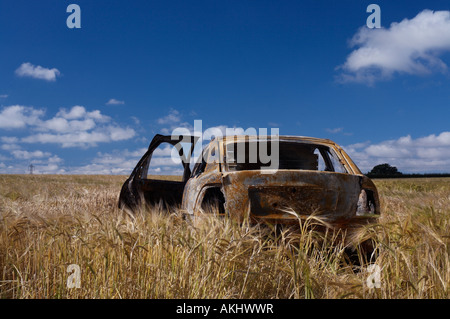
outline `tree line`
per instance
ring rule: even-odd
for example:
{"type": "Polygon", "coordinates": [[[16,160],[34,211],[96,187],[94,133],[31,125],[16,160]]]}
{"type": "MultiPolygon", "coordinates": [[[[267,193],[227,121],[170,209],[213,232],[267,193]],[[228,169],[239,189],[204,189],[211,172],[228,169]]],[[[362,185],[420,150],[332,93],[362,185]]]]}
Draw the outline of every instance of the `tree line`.
{"type": "Polygon", "coordinates": [[[387,163],[383,163],[385,164],[380,164],[373,167],[371,171],[366,174],[369,178],[406,178],[429,177],[450,177],[450,173],[438,173],[420,174],[416,173],[412,174],[405,174],[399,171],[398,171],[397,167],[391,165],[387,163]]]}

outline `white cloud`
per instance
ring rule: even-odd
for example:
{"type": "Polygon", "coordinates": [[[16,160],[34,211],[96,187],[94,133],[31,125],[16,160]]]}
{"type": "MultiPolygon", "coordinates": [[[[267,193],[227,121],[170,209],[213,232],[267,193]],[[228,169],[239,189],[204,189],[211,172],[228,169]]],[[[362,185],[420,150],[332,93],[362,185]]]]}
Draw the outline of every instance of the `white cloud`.
{"type": "Polygon", "coordinates": [[[98,152],[96,157],[89,164],[82,166],[70,168],[70,172],[73,174],[110,174],[129,175],[132,171],[136,165],[138,161],[144,154],[147,150],[147,148],[141,148],[134,151],[129,151],[128,149],[122,150],[116,150],[110,153],[106,153],[98,152]]]}
{"type": "Polygon", "coordinates": [[[179,112],[177,110],[171,109],[168,115],[158,119],[157,122],[158,124],[165,125],[174,125],[180,122],[181,120],[181,116],[179,112]]]}
{"type": "Polygon", "coordinates": [[[111,118],[103,114],[98,110],[88,111],[82,106],[74,106],[70,110],[60,109],[55,116],[46,120],[42,118],[46,112],[30,107],[15,105],[6,107],[0,112],[0,128],[9,129],[26,128],[30,131],[29,135],[20,139],[16,138],[14,143],[22,142],[25,143],[41,143],[45,144],[49,143],[60,144],[64,147],[88,147],[95,146],[99,143],[106,143],[125,140],[129,139],[135,136],[135,132],[132,128],[126,127],[124,128],[113,122],[111,118]]]}
{"type": "Polygon", "coordinates": [[[39,143],[46,144],[50,143],[59,144],[64,148],[71,147],[91,147],[95,146],[99,143],[107,143],[117,141],[127,140],[135,135],[135,131],[130,128],[123,128],[116,126],[107,126],[98,128],[92,131],[81,131],[66,133],[67,134],[42,133],[34,134],[21,139],[22,142],[27,143],[39,143]]]}
{"type": "Polygon", "coordinates": [[[24,77],[29,77],[37,79],[40,79],[48,81],[55,81],[56,77],[60,75],[60,71],[58,69],[54,68],[50,69],[40,66],[36,66],[28,62],[26,62],[21,65],[15,72],[17,76],[24,77]]]}
{"type": "Polygon", "coordinates": [[[105,104],[110,105],[121,105],[125,104],[125,102],[120,100],[114,99],[116,98],[112,98],[105,104]]]}
{"type": "Polygon", "coordinates": [[[21,147],[19,145],[12,143],[6,143],[2,144],[0,148],[3,150],[7,151],[11,151],[20,149],[21,147]]]}
{"type": "Polygon", "coordinates": [[[160,128],[159,131],[162,134],[170,135],[171,134],[187,134],[187,132],[194,132],[194,127],[190,123],[186,122],[182,122],[182,116],[180,112],[174,109],[170,109],[169,114],[161,118],[157,119],[157,124],[166,126],[160,128]]]}
{"type": "Polygon", "coordinates": [[[3,136],[0,138],[3,143],[16,143],[20,140],[16,137],[11,137],[3,136]]]}
{"type": "MultiPolygon", "coordinates": [[[[83,166],[73,167],[67,170],[74,174],[112,174],[129,175],[135,167],[138,162],[148,149],[144,147],[131,151],[127,149],[123,150],[115,150],[111,152],[98,152],[95,158],[88,164],[83,166]]],[[[164,175],[182,175],[183,169],[181,161],[178,153],[172,145],[167,144],[163,144],[155,150],[152,155],[149,171],[149,174],[164,175]]]]}
{"type": "Polygon", "coordinates": [[[95,121],[89,118],[81,120],[73,120],[69,121],[63,118],[56,117],[49,120],[45,121],[40,125],[40,129],[45,130],[49,130],[61,133],[73,132],[82,131],[86,131],[94,128],[96,125],[95,121]]]}
{"type": "Polygon", "coordinates": [[[55,115],[58,117],[60,117],[71,120],[74,119],[78,119],[84,116],[85,116],[86,112],[85,108],[82,106],[78,106],[78,105],[72,107],[68,113],[67,110],[63,108],[55,115]]]}
{"type": "Polygon", "coordinates": [[[368,171],[378,164],[387,163],[397,167],[401,172],[408,173],[434,173],[446,173],[450,172],[450,132],[443,132],[438,135],[433,134],[431,135],[414,139],[409,135],[393,140],[389,140],[374,144],[367,142],[350,145],[344,148],[364,173],[368,171]]]}
{"type": "Polygon", "coordinates": [[[63,162],[61,158],[49,152],[38,150],[23,150],[18,144],[5,144],[8,142],[15,142],[14,140],[8,137],[2,137],[2,142],[6,143],[1,145],[1,149],[10,153],[13,156],[10,158],[0,155],[0,160],[1,160],[9,164],[0,165],[0,173],[15,174],[20,174],[29,173],[31,163],[33,166],[33,172],[38,174],[49,173],[64,173],[64,169],[60,168],[59,164],[63,162]]]}
{"type": "Polygon", "coordinates": [[[112,141],[117,141],[126,140],[131,138],[135,136],[135,132],[133,129],[126,127],[128,128],[122,128],[118,126],[107,126],[106,131],[109,135],[112,141]]]}
{"type": "Polygon", "coordinates": [[[42,158],[47,157],[47,158],[51,156],[51,153],[47,152],[43,152],[39,150],[30,152],[25,150],[15,150],[10,153],[17,159],[26,160],[28,160],[34,158],[42,158]]]}
{"type": "Polygon", "coordinates": [[[23,128],[29,125],[34,125],[39,122],[40,117],[44,115],[45,112],[43,110],[35,109],[31,107],[27,107],[19,105],[14,105],[3,108],[0,113],[0,129],[14,129],[23,128]]]}
{"type": "Polygon", "coordinates": [[[327,128],[326,131],[333,134],[341,133],[343,130],[343,128],[341,127],[337,128],[335,128],[333,129],[327,128]]]}
{"type": "Polygon", "coordinates": [[[110,120],[110,117],[102,114],[99,110],[96,110],[89,112],[82,106],[76,105],[77,106],[73,106],[68,112],[65,108],[60,109],[60,110],[56,115],[56,117],[61,117],[68,120],[82,119],[83,118],[92,119],[103,122],[106,122],[110,120]]]}
{"type": "Polygon", "coordinates": [[[435,72],[443,72],[447,71],[447,65],[438,57],[444,53],[450,51],[450,11],[436,11],[424,10],[412,19],[405,19],[398,23],[392,23],[389,28],[371,29],[362,26],[351,40],[351,45],[356,48],[347,58],[346,62],[338,68],[344,72],[338,77],[341,82],[362,82],[370,85],[379,80],[389,79],[396,73],[420,75],[435,72]]]}
{"type": "Polygon", "coordinates": [[[6,94],[2,94],[1,93],[0,98],[6,98],[9,96],[6,94]]]}
{"type": "Polygon", "coordinates": [[[131,116],[131,118],[135,124],[135,125],[139,126],[137,125],[140,125],[140,121],[139,118],[135,117],[136,116],[131,116]]]}

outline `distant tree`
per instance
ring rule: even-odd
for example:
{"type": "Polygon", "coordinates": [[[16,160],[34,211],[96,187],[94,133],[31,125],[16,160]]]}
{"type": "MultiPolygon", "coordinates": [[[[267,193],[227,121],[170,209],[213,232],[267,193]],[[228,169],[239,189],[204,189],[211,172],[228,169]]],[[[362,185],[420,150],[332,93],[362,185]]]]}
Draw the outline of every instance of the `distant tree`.
{"type": "Polygon", "coordinates": [[[402,175],[402,173],[398,171],[397,167],[389,165],[388,163],[383,163],[385,164],[381,164],[377,165],[369,172],[367,174],[368,177],[391,177],[398,176],[402,175]]]}

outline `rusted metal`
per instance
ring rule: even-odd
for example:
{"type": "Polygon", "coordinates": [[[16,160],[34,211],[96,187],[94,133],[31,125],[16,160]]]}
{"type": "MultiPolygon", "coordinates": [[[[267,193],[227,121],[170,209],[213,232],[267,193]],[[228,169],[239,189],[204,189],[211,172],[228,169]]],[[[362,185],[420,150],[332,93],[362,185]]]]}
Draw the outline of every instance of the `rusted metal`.
{"type": "MultiPolygon", "coordinates": [[[[209,210],[204,208],[211,204],[219,207],[219,213],[225,214],[238,221],[248,219],[255,222],[266,221],[273,223],[293,223],[312,214],[321,218],[331,225],[347,225],[373,219],[381,214],[377,189],[372,181],[363,174],[340,146],[330,140],[306,137],[286,136],[276,137],[282,148],[287,150],[280,153],[280,168],[269,172],[253,168],[259,165],[250,163],[244,165],[228,164],[227,151],[231,143],[245,143],[267,141],[269,137],[234,136],[214,139],[204,149],[191,174],[188,163],[184,164],[185,172],[183,182],[153,182],[139,177],[139,172],[145,160],[140,161],[128,180],[124,183],[119,202],[133,209],[139,202],[139,198],[144,198],[148,203],[158,199],[174,204],[180,203],[182,210],[191,215],[206,214],[209,210]],[[316,162],[319,157],[323,158],[325,169],[321,170],[316,162]],[[333,169],[333,165],[341,167],[341,172],[333,169]],[[298,150],[299,157],[290,149],[298,150]],[[336,164],[331,163],[332,158],[336,164]]],[[[150,145],[149,150],[143,158],[150,156],[156,144],[169,141],[174,146],[176,142],[168,136],[158,136],[150,145]]],[[[196,139],[192,139],[193,146],[196,139]]]]}

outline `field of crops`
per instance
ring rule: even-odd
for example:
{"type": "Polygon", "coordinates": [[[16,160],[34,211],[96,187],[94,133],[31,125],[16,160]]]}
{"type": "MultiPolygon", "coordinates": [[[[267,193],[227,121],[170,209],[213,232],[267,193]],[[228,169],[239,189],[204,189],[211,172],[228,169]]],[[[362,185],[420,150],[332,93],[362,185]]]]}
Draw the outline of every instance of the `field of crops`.
{"type": "Polygon", "coordinates": [[[184,219],[180,211],[162,211],[156,207],[130,216],[117,208],[118,194],[125,176],[0,175],[0,298],[283,298],[449,298],[450,272],[450,178],[375,180],[382,201],[382,216],[378,223],[365,228],[360,233],[361,238],[372,238],[379,256],[369,264],[353,264],[349,258],[344,246],[337,236],[307,230],[304,222],[297,232],[285,230],[274,232],[269,228],[235,224],[226,218],[206,217],[193,221],[184,219]]]}

